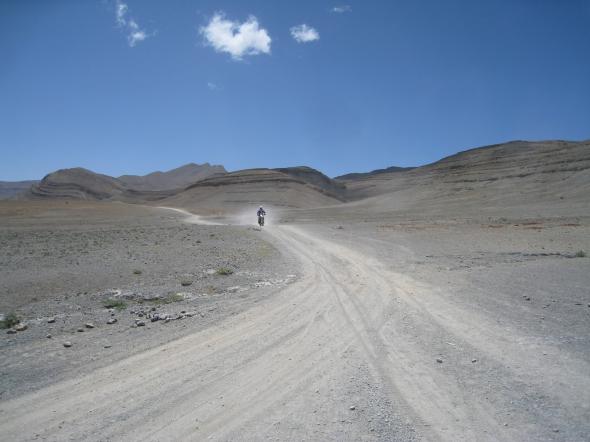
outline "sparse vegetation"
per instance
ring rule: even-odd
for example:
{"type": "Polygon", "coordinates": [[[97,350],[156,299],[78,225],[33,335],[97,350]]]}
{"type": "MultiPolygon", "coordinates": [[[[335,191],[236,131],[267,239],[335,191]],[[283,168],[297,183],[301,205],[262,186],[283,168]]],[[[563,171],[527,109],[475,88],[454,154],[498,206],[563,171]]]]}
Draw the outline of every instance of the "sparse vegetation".
{"type": "Polygon", "coordinates": [[[6,329],[10,328],[14,326],[20,322],[20,318],[13,312],[7,313],[3,320],[0,321],[0,328],[2,329],[6,329]]]}
{"type": "Polygon", "coordinates": [[[220,267],[222,268],[217,269],[216,274],[225,276],[230,275],[234,273],[232,269],[224,267],[220,267]]]}
{"type": "Polygon", "coordinates": [[[118,310],[123,310],[127,308],[127,304],[122,300],[120,299],[110,298],[103,301],[103,306],[106,308],[114,308],[118,310]]]}
{"type": "Polygon", "coordinates": [[[575,257],[582,258],[587,257],[586,251],[585,253],[583,250],[578,250],[580,251],[576,252],[575,257]]]}

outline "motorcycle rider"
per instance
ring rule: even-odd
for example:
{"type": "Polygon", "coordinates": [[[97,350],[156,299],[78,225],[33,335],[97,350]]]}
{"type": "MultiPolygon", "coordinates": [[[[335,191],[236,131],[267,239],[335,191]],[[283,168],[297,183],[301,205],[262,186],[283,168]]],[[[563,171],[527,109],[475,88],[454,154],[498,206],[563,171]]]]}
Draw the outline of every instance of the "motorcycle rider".
{"type": "Polygon", "coordinates": [[[259,225],[261,225],[262,226],[264,222],[263,219],[263,217],[267,214],[261,205],[257,212],[258,221],[259,225]]]}

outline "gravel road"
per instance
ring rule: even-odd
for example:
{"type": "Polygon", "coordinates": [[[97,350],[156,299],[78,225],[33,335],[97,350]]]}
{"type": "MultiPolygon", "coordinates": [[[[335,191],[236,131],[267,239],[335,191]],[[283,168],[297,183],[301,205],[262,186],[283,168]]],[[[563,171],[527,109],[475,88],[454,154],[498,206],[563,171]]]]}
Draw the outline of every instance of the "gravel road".
{"type": "MultiPolygon", "coordinates": [[[[311,226],[277,225],[263,231],[274,245],[300,262],[300,278],[254,305],[211,326],[98,369],[9,400],[1,404],[0,427],[5,440],[268,440],[441,440],[445,441],[540,440],[583,441],[590,435],[590,366],[586,347],[562,348],[543,339],[543,331],[530,332],[506,323],[486,309],[453,296],[455,287],[396,271],[395,265],[380,258],[392,244],[381,240],[369,248],[311,226]]],[[[587,333],[588,315],[578,317],[587,333]]]]}

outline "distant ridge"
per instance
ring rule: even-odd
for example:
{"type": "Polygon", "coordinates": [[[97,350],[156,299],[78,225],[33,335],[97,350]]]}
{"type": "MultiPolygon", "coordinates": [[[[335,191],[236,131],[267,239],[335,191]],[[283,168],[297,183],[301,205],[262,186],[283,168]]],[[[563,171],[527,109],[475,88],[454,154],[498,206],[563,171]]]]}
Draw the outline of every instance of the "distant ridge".
{"type": "Polygon", "coordinates": [[[17,181],[13,182],[5,181],[0,181],[0,199],[5,199],[12,198],[30,189],[30,187],[39,182],[36,180],[31,180],[27,181],[17,181]]]}
{"type": "Polygon", "coordinates": [[[396,172],[401,172],[411,170],[416,167],[404,167],[392,166],[387,168],[381,169],[377,169],[369,172],[359,173],[350,173],[334,177],[334,180],[339,180],[343,181],[350,180],[355,180],[367,178],[376,175],[385,173],[396,172]]]}
{"type": "Polygon", "coordinates": [[[148,191],[167,190],[186,187],[200,180],[216,175],[226,173],[226,169],[220,165],[212,165],[205,163],[200,165],[195,163],[190,163],[165,172],[157,171],[143,176],[131,175],[123,175],[117,178],[129,187],[138,190],[148,191]]]}
{"type": "Polygon", "coordinates": [[[364,211],[379,210],[414,210],[420,213],[468,208],[479,213],[487,208],[492,211],[525,205],[536,205],[558,211],[573,204],[590,208],[590,141],[573,142],[559,141],[516,141],[466,150],[427,165],[413,168],[390,167],[366,173],[348,174],[332,179],[312,167],[303,166],[269,169],[263,168],[226,172],[222,166],[189,164],[167,172],[157,172],[141,177],[125,175],[119,178],[98,174],[83,168],[63,169],[49,174],[38,183],[32,185],[24,198],[65,198],[120,201],[132,203],[148,203],[193,209],[202,212],[219,213],[239,210],[259,204],[288,208],[309,208],[347,203],[364,211]],[[200,179],[204,173],[210,175],[200,179]]]}
{"type": "Polygon", "coordinates": [[[155,172],[144,176],[124,175],[118,178],[98,173],[82,168],[61,169],[47,175],[39,182],[34,183],[23,197],[27,198],[66,198],[92,200],[117,200],[131,202],[150,201],[168,196],[204,178],[226,174],[224,166],[212,166],[207,163],[200,165],[191,163],[166,172],[155,172]]]}

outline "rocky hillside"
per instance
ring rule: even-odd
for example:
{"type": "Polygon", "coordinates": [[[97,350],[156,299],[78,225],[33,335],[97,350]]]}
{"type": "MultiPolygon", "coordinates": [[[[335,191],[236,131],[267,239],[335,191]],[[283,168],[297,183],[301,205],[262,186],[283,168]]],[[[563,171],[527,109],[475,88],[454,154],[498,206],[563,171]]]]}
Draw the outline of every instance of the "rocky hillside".
{"type": "Polygon", "coordinates": [[[516,141],[507,143],[472,149],[450,156],[434,163],[407,171],[381,174],[354,181],[346,181],[349,198],[361,201],[362,206],[386,209],[430,211],[460,209],[480,210],[485,209],[491,211],[524,205],[552,208],[556,211],[561,207],[570,207],[574,204],[580,207],[590,208],[590,142],[547,141],[537,142],[516,141]]]}
{"type": "Polygon", "coordinates": [[[67,199],[122,201],[132,203],[138,203],[158,200],[171,195],[175,191],[143,191],[130,188],[126,184],[115,178],[105,175],[99,174],[83,168],[73,168],[71,169],[62,169],[47,175],[39,182],[31,186],[30,190],[21,196],[26,199],[52,198],[67,199]]]}
{"type": "Polygon", "coordinates": [[[73,168],[69,169],[61,169],[47,175],[37,184],[32,186],[30,193],[32,197],[61,198],[85,199],[96,200],[115,199],[122,196],[127,189],[126,185],[115,178],[105,175],[99,174],[83,168],[73,168]]]}
{"type": "Polygon", "coordinates": [[[288,208],[315,207],[342,203],[340,195],[332,190],[344,188],[334,184],[327,178],[328,182],[323,183],[322,174],[309,168],[288,168],[286,169],[252,169],[233,172],[200,181],[190,186],[184,191],[162,201],[162,205],[167,205],[192,209],[203,212],[222,213],[227,211],[232,212],[244,208],[260,205],[277,208],[281,207],[288,208]]]}

